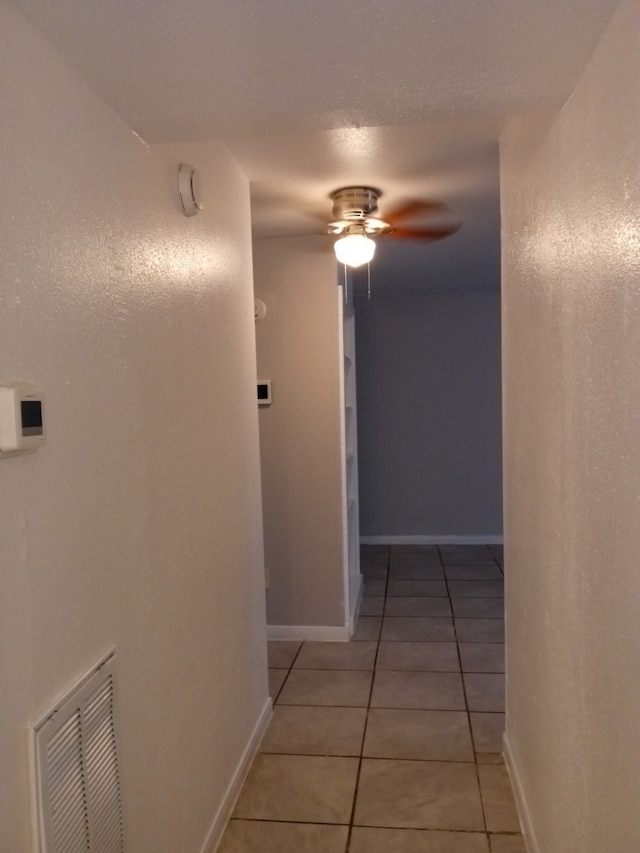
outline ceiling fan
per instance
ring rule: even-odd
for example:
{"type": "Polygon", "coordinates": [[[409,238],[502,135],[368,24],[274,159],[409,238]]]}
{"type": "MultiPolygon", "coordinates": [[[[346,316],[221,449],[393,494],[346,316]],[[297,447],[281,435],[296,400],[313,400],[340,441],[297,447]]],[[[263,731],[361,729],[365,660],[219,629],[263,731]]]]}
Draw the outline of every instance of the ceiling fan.
{"type": "Polygon", "coordinates": [[[415,200],[407,202],[386,214],[384,219],[378,216],[378,200],[382,194],[380,190],[365,186],[348,186],[336,190],[329,195],[333,202],[332,214],[335,219],[328,224],[328,234],[339,236],[334,245],[337,260],[351,267],[358,267],[370,262],[374,254],[376,244],[372,238],[386,236],[398,239],[432,241],[446,237],[456,232],[460,226],[454,223],[438,225],[412,225],[411,222],[425,217],[448,213],[446,206],[437,202],[415,200]]]}

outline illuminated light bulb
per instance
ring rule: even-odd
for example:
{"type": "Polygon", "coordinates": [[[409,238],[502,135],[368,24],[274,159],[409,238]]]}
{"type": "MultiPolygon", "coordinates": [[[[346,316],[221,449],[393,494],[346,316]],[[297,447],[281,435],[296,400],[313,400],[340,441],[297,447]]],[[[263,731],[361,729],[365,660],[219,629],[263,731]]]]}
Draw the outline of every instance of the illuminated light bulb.
{"type": "Polygon", "coordinates": [[[334,249],[338,261],[350,267],[358,267],[368,263],[372,260],[375,252],[375,242],[362,233],[352,233],[344,236],[337,240],[334,245],[334,249]]]}

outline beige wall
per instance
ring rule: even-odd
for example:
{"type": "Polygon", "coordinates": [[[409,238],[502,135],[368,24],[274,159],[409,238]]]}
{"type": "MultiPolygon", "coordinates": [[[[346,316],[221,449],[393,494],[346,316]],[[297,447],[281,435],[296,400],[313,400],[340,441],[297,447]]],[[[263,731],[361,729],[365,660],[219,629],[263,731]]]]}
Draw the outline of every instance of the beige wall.
{"type": "Polygon", "coordinates": [[[132,853],[199,851],[267,700],[264,610],[248,186],[221,144],[149,149],[98,99],[7,3],[0,6],[0,75],[2,79],[0,153],[1,210],[0,378],[35,380],[46,392],[47,445],[36,455],[0,461],[0,850],[15,853],[29,852],[26,728],[68,684],[113,645],[119,661],[118,715],[127,848],[132,853]],[[188,221],[174,197],[176,168],[181,159],[194,162],[202,171],[207,210],[188,221]]]}
{"type": "Polygon", "coordinates": [[[260,429],[266,562],[271,583],[267,596],[268,623],[272,626],[345,627],[341,469],[340,372],[340,290],[336,284],[336,263],[330,242],[313,238],[254,240],[255,295],[266,303],[267,317],[256,325],[257,354],[259,379],[272,379],[273,404],[260,410],[260,429]]]}
{"type": "Polygon", "coordinates": [[[530,850],[547,853],[629,853],[640,849],[640,678],[640,529],[638,511],[640,492],[640,98],[640,3],[627,0],[620,7],[571,100],[552,121],[510,121],[502,141],[504,311],[505,515],[507,574],[507,742],[532,841],[530,850]]]}

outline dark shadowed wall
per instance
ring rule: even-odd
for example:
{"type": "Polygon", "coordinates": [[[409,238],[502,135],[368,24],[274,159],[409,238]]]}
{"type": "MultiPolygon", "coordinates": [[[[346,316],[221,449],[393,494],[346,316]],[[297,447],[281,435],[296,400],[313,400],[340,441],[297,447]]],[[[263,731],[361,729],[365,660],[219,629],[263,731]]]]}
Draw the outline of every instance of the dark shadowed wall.
{"type": "Polygon", "coordinates": [[[361,536],[500,536],[502,529],[501,466],[500,295],[499,290],[400,291],[388,287],[374,294],[371,302],[360,292],[356,299],[361,536]]]}

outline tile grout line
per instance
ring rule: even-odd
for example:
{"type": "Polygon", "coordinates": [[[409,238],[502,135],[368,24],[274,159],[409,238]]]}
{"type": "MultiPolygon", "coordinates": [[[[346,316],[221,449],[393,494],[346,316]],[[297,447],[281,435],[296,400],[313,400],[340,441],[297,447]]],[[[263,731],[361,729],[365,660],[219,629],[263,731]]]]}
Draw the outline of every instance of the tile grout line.
{"type": "Polygon", "coordinates": [[[367,706],[366,711],[361,744],[352,805],[346,844],[345,853],[349,853],[353,831],[358,794],[363,760],[364,745],[366,737],[376,672],[376,668],[379,651],[380,641],[385,611],[389,581],[390,555],[390,547],[387,547],[387,555],[385,589],[383,612],[373,663],[372,675],[367,706]]]}
{"type": "Polygon", "coordinates": [[[290,665],[287,670],[287,674],[284,679],[281,685],[272,701],[272,709],[275,709],[276,704],[279,697],[293,669],[295,663],[301,651],[305,641],[301,641],[298,648],[292,660],[290,665]]]}
{"type": "MultiPolygon", "coordinates": [[[[460,652],[458,634],[454,617],[454,631],[456,646],[460,668],[460,674],[462,685],[470,736],[472,745],[475,773],[480,801],[484,831],[487,841],[488,847],[490,844],[490,840],[487,827],[487,823],[482,793],[475,741],[471,724],[469,705],[461,655],[460,652]]],[[[440,547],[438,547],[443,566],[447,589],[453,613],[453,606],[450,593],[446,571],[440,547]]]]}

